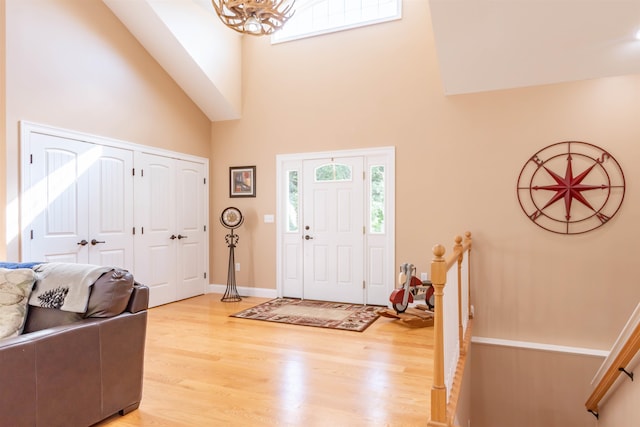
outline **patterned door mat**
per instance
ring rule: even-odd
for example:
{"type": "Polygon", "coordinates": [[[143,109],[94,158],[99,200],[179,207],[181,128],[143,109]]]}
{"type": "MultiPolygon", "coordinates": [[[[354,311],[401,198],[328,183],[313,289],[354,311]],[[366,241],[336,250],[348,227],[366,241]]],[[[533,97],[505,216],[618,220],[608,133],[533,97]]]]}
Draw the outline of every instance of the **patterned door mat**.
{"type": "Polygon", "coordinates": [[[381,307],[375,306],[368,306],[352,304],[287,298],[278,298],[231,315],[233,317],[291,324],[362,332],[379,317],[378,311],[381,307]]]}

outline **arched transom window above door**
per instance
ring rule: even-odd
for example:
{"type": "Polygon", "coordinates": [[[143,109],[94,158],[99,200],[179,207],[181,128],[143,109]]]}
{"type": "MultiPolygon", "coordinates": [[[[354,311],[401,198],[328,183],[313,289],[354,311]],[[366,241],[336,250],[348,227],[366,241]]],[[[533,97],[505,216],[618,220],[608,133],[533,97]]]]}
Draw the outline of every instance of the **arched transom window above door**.
{"type": "Polygon", "coordinates": [[[318,182],[352,181],[352,171],[351,166],[343,164],[337,163],[328,163],[315,168],[315,181],[318,182]]]}

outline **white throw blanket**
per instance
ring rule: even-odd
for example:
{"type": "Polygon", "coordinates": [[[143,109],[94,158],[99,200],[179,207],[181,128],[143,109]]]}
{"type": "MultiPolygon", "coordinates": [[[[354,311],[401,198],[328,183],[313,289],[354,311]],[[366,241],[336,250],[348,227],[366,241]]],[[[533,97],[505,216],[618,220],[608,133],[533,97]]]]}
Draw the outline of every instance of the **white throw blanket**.
{"type": "Polygon", "coordinates": [[[104,273],[110,271],[114,268],[85,264],[59,263],[44,263],[33,268],[37,275],[37,280],[28,305],[51,308],[55,308],[66,311],[84,313],[87,308],[91,285],[104,273]]]}

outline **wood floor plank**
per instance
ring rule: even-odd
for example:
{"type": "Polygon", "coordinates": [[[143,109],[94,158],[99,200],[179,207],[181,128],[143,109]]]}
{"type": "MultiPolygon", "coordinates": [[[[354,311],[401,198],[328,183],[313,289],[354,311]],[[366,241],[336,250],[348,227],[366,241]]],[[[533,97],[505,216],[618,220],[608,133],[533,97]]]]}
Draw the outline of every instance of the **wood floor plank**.
{"type": "Polygon", "coordinates": [[[264,298],[248,297],[239,302],[221,302],[217,293],[202,296],[150,309],[146,347],[143,398],[139,409],[125,416],[114,416],[97,425],[101,427],[266,426],[344,427],[364,426],[426,426],[430,403],[429,397],[432,382],[433,328],[409,328],[392,319],[382,317],[362,333],[283,324],[229,317],[229,315],[269,300],[264,298]]]}

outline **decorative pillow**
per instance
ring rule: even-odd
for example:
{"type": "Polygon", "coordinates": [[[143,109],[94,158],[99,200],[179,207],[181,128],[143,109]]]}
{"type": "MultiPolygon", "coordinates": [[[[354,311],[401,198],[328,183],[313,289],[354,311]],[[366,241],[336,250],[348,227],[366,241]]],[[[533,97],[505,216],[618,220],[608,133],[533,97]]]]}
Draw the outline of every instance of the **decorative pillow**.
{"type": "Polygon", "coordinates": [[[111,317],[121,314],[127,307],[133,289],[134,283],[133,275],[126,270],[115,268],[99,277],[92,286],[92,288],[85,317],[111,317]]]}
{"type": "Polygon", "coordinates": [[[23,330],[27,313],[27,306],[28,300],[36,280],[36,275],[34,271],[30,269],[8,269],[0,268],[0,338],[5,338],[19,335],[23,330]]]}
{"type": "Polygon", "coordinates": [[[24,329],[24,334],[57,326],[63,326],[77,322],[86,317],[111,317],[122,313],[126,308],[132,292],[134,283],[133,276],[127,270],[114,269],[101,275],[92,285],[86,313],[76,313],[53,308],[49,308],[34,306],[29,306],[29,314],[24,329]]]}

